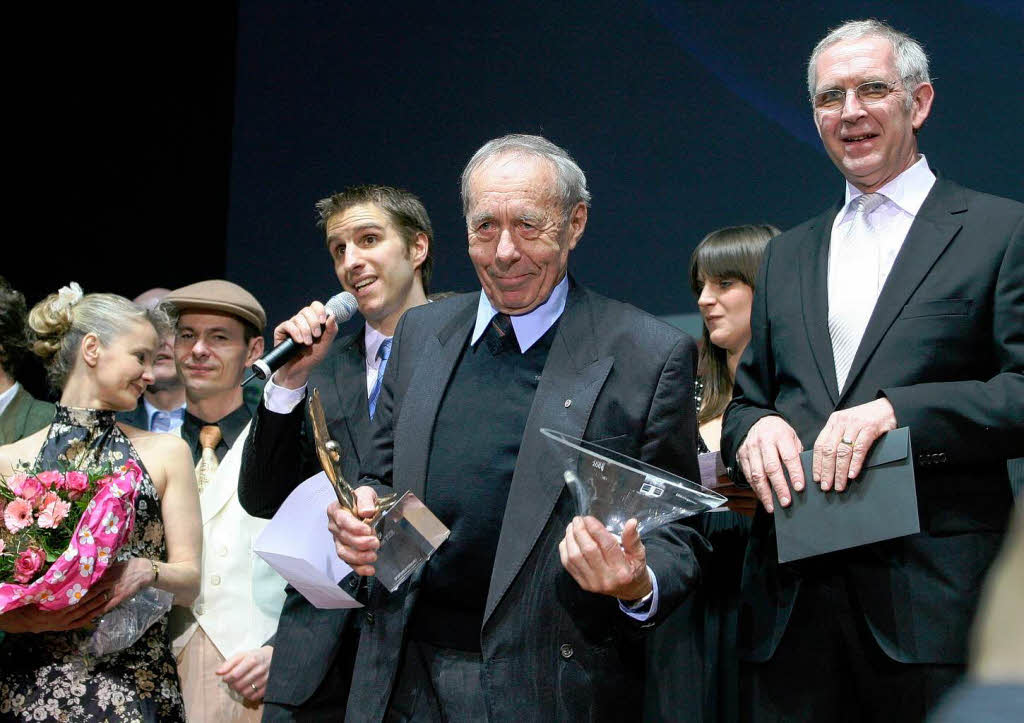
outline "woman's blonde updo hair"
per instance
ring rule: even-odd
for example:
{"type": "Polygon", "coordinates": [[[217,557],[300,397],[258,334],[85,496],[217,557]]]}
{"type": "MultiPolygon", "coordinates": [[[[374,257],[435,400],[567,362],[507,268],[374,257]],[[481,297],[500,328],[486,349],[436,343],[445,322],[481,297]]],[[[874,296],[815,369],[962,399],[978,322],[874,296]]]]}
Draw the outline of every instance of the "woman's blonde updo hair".
{"type": "Polygon", "coordinates": [[[83,338],[93,332],[103,345],[109,345],[114,339],[138,322],[149,322],[161,337],[170,331],[170,321],[165,311],[158,309],[146,309],[119,295],[104,293],[83,294],[81,287],[74,281],[35,305],[29,313],[28,323],[32,333],[32,350],[46,363],[49,382],[55,391],[62,389],[74,364],[83,338]]]}

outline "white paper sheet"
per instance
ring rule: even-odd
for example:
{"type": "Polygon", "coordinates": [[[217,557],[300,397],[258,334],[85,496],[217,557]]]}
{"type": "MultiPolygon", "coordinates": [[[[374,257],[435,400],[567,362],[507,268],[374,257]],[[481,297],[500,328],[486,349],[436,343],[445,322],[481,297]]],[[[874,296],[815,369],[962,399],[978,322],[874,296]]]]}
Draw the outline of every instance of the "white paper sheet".
{"type": "Polygon", "coordinates": [[[326,507],[337,498],[328,479],[323,471],[302,483],[289,495],[255,543],[255,552],[318,609],[333,609],[362,607],[361,603],[338,587],[338,583],[351,573],[351,568],[337,556],[332,536],[327,528],[326,507]]]}

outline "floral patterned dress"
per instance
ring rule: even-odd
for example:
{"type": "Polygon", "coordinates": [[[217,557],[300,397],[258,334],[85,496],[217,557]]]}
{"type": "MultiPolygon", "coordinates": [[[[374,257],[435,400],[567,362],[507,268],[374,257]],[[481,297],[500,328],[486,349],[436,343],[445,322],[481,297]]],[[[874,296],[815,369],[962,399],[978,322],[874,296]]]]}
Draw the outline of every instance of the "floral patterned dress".
{"type": "MultiPolygon", "coordinates": [[[[0,645],[0,720],[98,722],[185,721],[184,709],[164,616],[130,648],[96,659],[81,654],[92,633],[88,628],[65,632],[7,635],[0,645]]],[[[38,467],[76,466],[109,464],[117,468],[130,458],[142,467],[144,474],[136,501],[136,522],[133,531],[116,556],[119,561],[135,557],[166,560],[163,523],[156,490],[134,447],[115,424],[114,412],[57,406],[52,426],[36,461],[38,467]]]]}

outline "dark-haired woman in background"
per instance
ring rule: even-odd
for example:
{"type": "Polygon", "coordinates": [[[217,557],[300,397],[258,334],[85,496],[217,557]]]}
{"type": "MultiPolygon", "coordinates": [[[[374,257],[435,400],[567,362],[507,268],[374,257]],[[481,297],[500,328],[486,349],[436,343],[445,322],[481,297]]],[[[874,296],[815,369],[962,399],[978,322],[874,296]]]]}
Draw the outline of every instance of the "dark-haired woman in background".
{"type": "MultiPolygon", "coordinates": [[[[702,531],[713,546],[712,562],[702,569],[702,582],[696,593],[658,628],[648,643],[648,688],[645,704],[645,720],[739,721],[739,669],[737,651],[739,586],[744,554],[757,498],[749,490],[737,487],[720,477],[718,491],[730,499],[725,508],[706,514],[701,521],[702,531]]],[[[736,368],[750,338],[750,316],[756,275],[768,241],[781,232],[772,225],[747,225],[719,229],[707,235],[694,250],[689,266],[689,280],[704,322],[696,391],[699,427],[698,452],[719,451],[722,416],[731,398],[736,368]]]]}

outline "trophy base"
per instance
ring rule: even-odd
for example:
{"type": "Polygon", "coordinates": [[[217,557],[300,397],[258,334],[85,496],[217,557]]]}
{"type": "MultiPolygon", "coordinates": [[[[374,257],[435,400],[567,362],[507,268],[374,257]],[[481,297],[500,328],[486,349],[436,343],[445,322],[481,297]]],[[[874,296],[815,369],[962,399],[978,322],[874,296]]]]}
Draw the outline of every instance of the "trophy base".
{"type": "Polygon", "coordinates": [[[407,492],[385,509],[372,525],[381,544],[377,552],[377,560],[374,564],[376,578],[392,593],[423,564],[427,561],[436,549],[448,538],[450,532],[426,506],[413,493],[407,492]]]}

